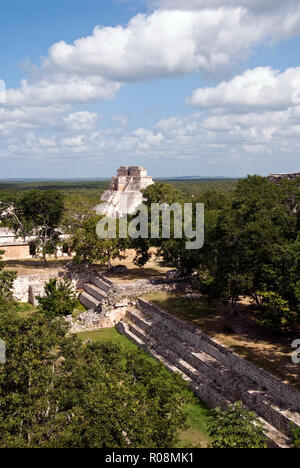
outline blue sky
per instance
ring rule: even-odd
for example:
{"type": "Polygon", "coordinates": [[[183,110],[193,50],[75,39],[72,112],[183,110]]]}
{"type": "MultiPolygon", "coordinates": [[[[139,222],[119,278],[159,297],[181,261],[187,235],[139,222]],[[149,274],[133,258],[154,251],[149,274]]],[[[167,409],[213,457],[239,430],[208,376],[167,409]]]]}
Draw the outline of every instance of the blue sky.
{"type": "Polygon", "coordinates": [[[300,101],[300,6],[298,1],[256,0],[159,0],[153,2],[128,0],[42,0],[12,0],[2,2],[0,35],[1,43],[0,79],[6,84],[5,100],[0,98],[0,178],[27,177],[109,177],[122,164],[143,164],[154,177],[190,175],[217,176],[244,176],[249,173],[259,173],[299,171],[300,101]]]}

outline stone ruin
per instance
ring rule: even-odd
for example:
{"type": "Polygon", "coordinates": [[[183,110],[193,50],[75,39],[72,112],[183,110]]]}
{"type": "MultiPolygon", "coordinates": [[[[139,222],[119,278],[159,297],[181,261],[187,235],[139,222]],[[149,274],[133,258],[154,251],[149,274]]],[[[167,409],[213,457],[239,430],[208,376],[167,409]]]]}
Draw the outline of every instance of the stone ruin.
{"type": "Polygon", "coordinates": [[[108,191],[105,191],[101,198],[102,204],[97,207],[97,213],[112,218],[120,218],[127,214],[131,214],[135,212],[136,208],[143,202],[143,196],[141,191],[154,183],[152,177],[147,175],[147,171],[141,166],[122,166],[117,172],[117,177],[113,177],[108,191]]]}
{"type": "Polygon", "coordinates": [[[300,172],[295,172],[297,173],[290,173],[274,174],[270,174],[268,177],[271,182],[275,183],[279,182],[283,180],[289,180],[287,181],[293,180],[297,178],[300,178],[300,172]]]}

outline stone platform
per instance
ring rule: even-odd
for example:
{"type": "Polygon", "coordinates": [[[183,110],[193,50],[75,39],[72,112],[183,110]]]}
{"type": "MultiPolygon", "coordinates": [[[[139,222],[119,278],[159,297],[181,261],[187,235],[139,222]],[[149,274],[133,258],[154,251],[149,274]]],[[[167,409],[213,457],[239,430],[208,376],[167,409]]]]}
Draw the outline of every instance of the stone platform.
{"type": "Polygon", "coordinates": [[[278,379],[249,362],[241,358],[230,350],[193,327],[143,300],[138,300],[138,308],[133,307],[128,310],[125,318],[117,325],[117,329],[135,343],[164,364],[169,371],[179,373],[200,398],[211,407],[219,407],[224,409],[238,401],[242,401],[245,407],[256,413],[264,425],[271,447],[288,448],[290,444],[291,426],[300,427],[300,393],[295,389],[283,383],[278,379]]]}

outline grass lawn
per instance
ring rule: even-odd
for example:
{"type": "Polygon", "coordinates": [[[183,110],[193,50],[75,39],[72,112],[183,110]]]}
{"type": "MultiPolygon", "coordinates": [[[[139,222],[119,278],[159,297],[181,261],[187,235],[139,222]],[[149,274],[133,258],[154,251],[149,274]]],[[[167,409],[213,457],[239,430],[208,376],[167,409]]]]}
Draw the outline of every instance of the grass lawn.
{"type": "MultiPolygon", "coordinates": [[[[179,447],[189,448],[195,445],[203,447],[207,447],[209,440],[207,432],[207,419],[211,410],[196,397],[192,391],[187,389],[187,391],[191,400],[191,403],[186,404],[184,410],[188,416],[188,420],[190,427],[187,431],[183,432],[180,439],[179,447]]],[[[124,347],[128,349],[137,349],[136,345],[132,343],[129,339],[119,333],[114,327],[110,329],[105,329],[97,331],[79,333],[78,336],[81,340],[85,341],[89,339],[92,340],[106,342],[110,342],[124,347]]],[[[169,372],[166,369],[165,372],[169,372]]]]}
{"type": "Polygon", "coordinates": [[[72,314],[73,318],[75,319],[80,315],[87,310],[86,307],[81,304],[79,300],[78,299],[77,304],[72,314]]]}
{"type": "Polygon", "coordinates": [[[16,308],[18,313],[24,317],[29,317],[35,313],[37,309],[32,305],[29,303],[18,303],[16,308]]]}
{"type": "Polygon", "coordinates": [[[213,304],[209,303],[205,298],[200,297],[196,299],[192,299],[181,295],[182,294],[171,294],[161,292],[163,293],[154,293],[146,295],[144,298],[148,301],[167,311],[182,320],[184,320],[194,323],[198,323],[200,319],[212,316],[215,312],[215,308],[213,304]]]}
{"type": "Polygon", "coordinates": [[[104,343],[108,343],[109,342],[121,346],[123,346],[128,349],[137,349],[136,345],[133,343],[123,335],[122,335],[114,328],[110,328],[108,329],[104,329],[97,331],[86,332],[78,333],[78,337],[83,341],[85,341],[89,339],[93,341],[100,341],[104,343]]]}
{"type": "Polygon", "coordinates": [[[238,316],[230,316],[225,306],[221,303],[208,303],[205,298],[189,299],[179,294],[155,293],[143,297],[147,300],[180,319],[190,323],[239,355],[276,376],[284,382],[295,386],[300,389],[300,366],[292,363],[291,355],[292,351],[291,345],[296,336],[300,337],[300,330],[295,329],[291,335],[283,335],[277,334],[257,325],[254,318],[256,310],[246,298],[237,305],[238,316]]]}

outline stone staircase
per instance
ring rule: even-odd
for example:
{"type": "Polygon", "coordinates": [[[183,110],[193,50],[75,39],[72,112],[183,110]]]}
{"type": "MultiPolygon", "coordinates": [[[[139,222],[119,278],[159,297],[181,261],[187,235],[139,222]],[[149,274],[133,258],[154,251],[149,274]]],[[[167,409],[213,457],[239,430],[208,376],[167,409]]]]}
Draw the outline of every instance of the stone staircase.
{"type": "Polygon", "coordinates": [[[140,299],[138,308],[130,308],[127,313],[126,318],[117,325],[118,330],[165,365],[170,372],[179,372],[199,397],[211,407],[220,407],[224,409],[237,401],[242,401],[247,408],[255,412],[264,424],[271,446],[281,448],[289,448],[292,424],[300,428],[300,416],[299,412],[300,394],[295,390],[285,385],[274,377],[240,358],[233,353],[194,329],[190,326],[140,299]]]}
{"type": "Polygon", "coordinates": [[[84,291],[79,298],[80,302],[89,310],[96,310],[101,312],[103,303],[107,298],[109,293],[113,287],[113,283],[105,277],[99,275],[93,278],[90,283],[85,283],[83,286],[84,291]]]}

